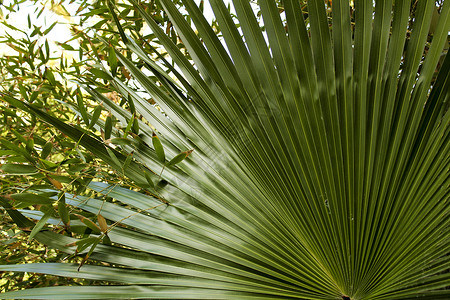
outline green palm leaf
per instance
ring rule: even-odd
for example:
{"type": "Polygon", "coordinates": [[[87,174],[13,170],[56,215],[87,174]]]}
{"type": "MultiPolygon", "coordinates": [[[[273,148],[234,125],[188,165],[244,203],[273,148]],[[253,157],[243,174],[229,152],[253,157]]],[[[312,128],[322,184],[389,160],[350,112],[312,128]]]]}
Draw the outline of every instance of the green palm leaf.
{"type": "MultiPolygon", "coordinates": [[[[193,0],[182,1],[195,25],[195,31],[171,0],[160,1],[193,61],[172,41],[146,11],[145,5],[130,0],[164,47],[174,65],[164,59],[155,61],[117,24],[124,42],[145,64],[145,71],[118,51],[114,53],[142,88],[156,101],[158,108],[116,77],[110,81],[143,119],[135,119],[141,132],[122,147],[127,153],[134,151],[131,159],[80,128],[63,123],[31,105],[9,98],[5,99],[49,122],[135,182],[146,194],[99,182],[91,182],[90,189],[117,200],[111,203],[98,199],[66,194],[66,203],[94,214],[99,213],[114,224],[107,233],[113,244],[97,244],[89,259],[103,262],[109,266],[84,265],[79,272],[73,264],[3,265],[0,270],[32,272],[109,281],[113,285],[103,286],[53,287],[11,292],[3,295],[8,298],[59,299],[153,298],[158,299],[406,299],[414,298],[443,299],[450,297],[448,204],[449,186],[449,137],[450,56],[446,56],[436,79],[435,74],[450,28],[450,1],[445,1],[430,45],[425,50],[435,1],[418,1],[414,17],[409,15],[411,1],[355,1],[353,25],[348,1],[333,0],[331,21],[324,0],[309,0],[304,7],[297,1],[285,0],[284,7],[286,20],[282,19],[275,1],[259,0],[264,26],[263,31],[248,1],[233,1],[240,24],[236,26],[223,2],[218,0],[209,1],[224,36],[218,38],[193,0]],[[158,136],[157,151],[151,147],[155,128],[158,136]],[[147,76],[149,70],[157,79],[157,84],[147,76]]],[[[130,124],[136,116],[85,84],[85,89],[123,124],[130,124]]],[[[75,252],[74,238],[43,230],[35,236],[37,240],[71,254],[75,252]]],[[[19,213],[39,220],[43,215],[26,210],[19,213]]],[[[50,218],[48,223],[59,224],[61,220],[50,218]]],[[[121,137],[119,132],[113,130],[112,137],[121,137]]],[[[117,7],[109,5],[114,14],[117,7]]]]}

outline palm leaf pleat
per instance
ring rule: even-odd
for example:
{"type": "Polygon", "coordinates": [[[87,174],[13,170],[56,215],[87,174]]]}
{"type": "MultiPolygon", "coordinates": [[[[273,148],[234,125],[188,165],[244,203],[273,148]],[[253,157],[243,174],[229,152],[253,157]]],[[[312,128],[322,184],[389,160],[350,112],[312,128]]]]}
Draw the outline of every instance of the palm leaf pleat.
{"type": "MultiPolygon", "coordinates": [[[[450,30],[450,2],[445,0],[434,36],[424,57],[424,50],[435,5],[434,1],[418,1],[411,32],[407,35],[411,0],[379,1],[355,0],[355,23],[351,25],[349,1],[334,0],[332,4],[332,20],[328,20],[324,0],[307,1],[307,23],[298,1],[285,0],[286,25],[281,19],[275,1],[259,0],[264,24],[263,32],[248,1],[232,1],[241,25],[238,30],[224,3],[214,0],[210,3],[223,35],[223,39],[218,38],[193,0],[182,1],[195,26],[195,32],[171,0],[160,0],[193,60],[189,61],[140,4],[132,2],[172,59],[156,63],[128,36],[125,41],[129,49],[146,62],[146,68],[158,78],[158,85],[118,51],[117,57],[164,113],[116,78],[113,83],[134,105],[139,114],[156,129],[169,158],[189,149],[195,150],[187,159],[174,167],[166,167],[160,176],[167,184],[156,193],[160,199],[106,183],[94,182],[89,187],[126,205],[67,195],[68,203],[125,225],[113,229],[109,234],[114,246],[99,244],[90,258],[112,264],[108,266],[84,265],[78,273],[76,265],[60,264],[1,266],[2,270],[35,272],[116,282],[113,286],[50,287],[10,293],[9,297],[102,299],[115,297],[173,299],[336,299],[346,296],[355,299],[405,299],[419,297],[434,299],[449,297],[449,218],[449,129],[450,59],[447,54],[435,81],[435,72],[450,30]]],[[[30,106],[30,110],[57,127],[118,169],[101,141],[30,106]]],[[[145,184],[142,165],[153,171],[155,180],[163,167],[152,148],[146,145],[134,153],[135,161],[123,172],[138,184],[145,184]]],[[[75,248],[67,246],[76,239],[45,231],[37,235],[38,240],[72,254],[75,248]]],[[[125,125],[133,115],[86,85],[87,90],[125,125]]],[[[152,130],[140,120],[141,138],[150,145],[152,130]]],[[[121,163],[126,157],[115,151],[121,163]]],[[[30,211],[24,215],[39,218],[30,211]]]]}

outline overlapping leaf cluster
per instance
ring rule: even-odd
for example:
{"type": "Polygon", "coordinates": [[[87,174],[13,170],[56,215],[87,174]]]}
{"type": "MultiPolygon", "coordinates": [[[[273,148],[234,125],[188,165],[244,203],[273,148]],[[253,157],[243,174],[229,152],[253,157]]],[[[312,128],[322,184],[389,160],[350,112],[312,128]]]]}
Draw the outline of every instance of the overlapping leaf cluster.
{"type": "MultiPolygon", "coordinates": [[[[96,67],[99,58],[108,57],[100,54],[119,46],[119,36],[115,35],[112,17],[108,9],[103,9],[101,3],[88,4],[84,2],[50,4],[27,0],[2,3],[2,24],[10,30],[0,37],[3,50],[9,49],[0,59],[0,71],[2,99],[15,97],[43,109],[49,114],[67,122],[95,131],[95,119],[89,122],[90,118],[105,120],[106,111],[101,106],[89,100],[89,96],[70,81],[75,79],[87,81],[97,90],[108,94],[110,98],[120,104],[120,100],[113,88],[104,80],[96,67]],[[53,42],[52,37],[56,22],[42,27],[34,25],[28,15],[28,28],[16,28],[9,23],[9,16],[22,12],[24,7],[34,5],[37,19],[46,17],[53,12],[69,17],[72,23],[65,25],[72,28],[73,37],[65,43],[53,42]],[[69,5],[75,13],[71,16],[64,5],[69,5]],[[101,42],[97,37],[108,40],[108,45],[101,42]]],[[[57,201],[48,197],[58,195],[61,190],[77,194],[87,194],[86,187],[93,178],[102,178],[112,183],[131,184],[121,173],[111,172],[110,168],[94,157],[78,143],[29,113],[3,101],[1,107],[0,137],[1,169],[0,183],[2,205],[7,208],[23,209],[28,208],[47,213],[47,217],[69,214],[71,219],[77,219],[76,212],[92,219],[96,216],[66,206],[62,200],[57,201]],[[50,193],[45,190],[58,188],[50,193]]],[[[2,264],[18,262],[52,262],[59,261],[68,255],[51,251],[35,242],[27,244],[38,230],[45,228],[45,219],[36,225],[32,222],[23,223],[15,217],[11,219],[4,210],[2,216],[2,264]],[[33,255],[40,252],[47,252],[45,256],[33,255]],[[21,228],[14,225],[13,221],[18,221],[21,228]]],[[[84,281],[57,280],[53,277],[25,276],[20,273],[3,272],[1,292],[12,289],[74,283],[84,281]]],[[[131,5],[123,5],[125,9],[118,18],[125,22],[125,27],[133,25],[133,33],[139,33],[139,17],[129,15],[131,5]]],[[[154,3],[148,7],[155,17],[159,17],[159,22],[170,30],[168,19],[158,4],[154,3]]],[[[57,224],[64,225],[63,232],[68,235],[89,234],[88,226],[74,227],[67,226],[68,221],[57,224]]],[[[127,81],[131,77],[116,59],[114,75],[127,81]]],[[[154,37],[147,35],[145,40],[148,44],[154,37]]],[[[124,55],[131,59],[131,53],[124,51],[124,55]]],[[[78,262],[82,260],[74,257],[68,260],[78,262]]],[[[117,121],[113,121],[111,128],[116,125],[117,121]]],[[[103,197],[106,202],[111,200],[103,197]]],[[[111,121],[111,115],[106,120],[111,121]]]]}

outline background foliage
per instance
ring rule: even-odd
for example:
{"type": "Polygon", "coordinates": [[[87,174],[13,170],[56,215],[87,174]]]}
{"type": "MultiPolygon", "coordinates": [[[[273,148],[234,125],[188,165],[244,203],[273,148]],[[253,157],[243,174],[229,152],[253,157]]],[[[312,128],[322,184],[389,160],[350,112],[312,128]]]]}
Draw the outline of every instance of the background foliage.
{"type": "MultiPolygon", "coordinates": [[[[80,100],[90,97],[69,80],[82,79],[95,85],[99,91],[108,93],[112,99],[120,102],[113,89],[106,80],[102,80],[102,71],[95,67],[98,63],[109,51],[102,42],[92,36],[91,32],[95,31],[97,36],[109,41],[110,48],[119,47],[119,38],[115,31],[109,10],[104,8],[100,2],[73,1],[45,2],[22,0],[2,4],[2,24],[11,30],[0,38],[3,49],[9,48],[5,55],[0,57],[0,91],[7,92],[11,96],[18,97],[45,109],[49,114],[73,124],[83,125],[83,117],[69,106],[79,107],[80,100]],[[43,18],[53,12],[72,18],[67,26],[71,27],[73,35],[66,43],[55,43],[51,41],[55,23],[44,28],[35,26],[28,21],[28,30],[14,27],[8,22],[9,14],[23,11],[22,6],[34,5],[37,18],[43,18]],[[71,5],[70,11],[76,11],[76,15],[70,16],[64,5],[71,5]]],[[[29,114],[3,102],[0,108],[1,119],[0,146],[1,169],[4,175],[0,176],[2,201],[7,201],[17,208],[26,208],[30,206],[30,201],[19,203],[8,195],[25,193],[29,190],[55,188],[68,192],[79,194],[86,194],[86,187],[93,178],[98,176],[118,184],[127,185],[127,181],[121,174],[117,174],[75,142],[46,123],[29,114]]],[[[68,258],[65,254],[47,248],[34,241],[27,243],[28,235],[32,228],[18,228],[3,209],[1,228],[2,236],[1,263],[30,262],[56,262],[68,258]]],[[[41,286],[57,285],[65,283],[80,284],[85,281],[60,278],[55,276],[31,275],[9,272],[2,272],[1,291],[41,286]]],[[[125,27],[130,27],[136,35],[142,30],[142,19],[130,14],[130,5],[120,4],[124,11],[118,19],[126,21],[125,27]]],[[[157,3],[153,2],[147,7],[167,29],[168,33],[175,37],[173,29],[157,3]]],[[[130,78],[129,73],[119,64],[115,75],[127,82],[130,78]]],[[[92,115],[97,106],[93,101],[86,109],[86,114],[92,115]]],[[[46,205],[32,205],[35,210],[45,211],[46,205]]],[[[146,36],[144,41],[151,47],[149,42],[153,40],[153,36],[146,36]]],[[[123,51],[125,55],[131,59],[131,52],[123,51]]],[[[76,256],[70,260],[81,262],[76,256]]],[[[103,111],[102,119],[106,117],[103,111]]]]}

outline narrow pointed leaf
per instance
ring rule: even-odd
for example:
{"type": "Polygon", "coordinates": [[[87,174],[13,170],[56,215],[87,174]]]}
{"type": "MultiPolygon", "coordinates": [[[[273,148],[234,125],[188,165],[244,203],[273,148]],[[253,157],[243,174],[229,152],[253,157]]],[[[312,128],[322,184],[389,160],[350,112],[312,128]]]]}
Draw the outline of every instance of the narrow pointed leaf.
{"type": "Polygon", "coordinates": [[[47,208],[44,214],[40,220],[36,224],[33,228],[29,236],[28,241],[31,241],[37,233],[41,231],[41,229],[45,226],[48,219],[53,215],[54,211],[53,206],[52,208],[51,206],[47,208]]]}
{"type": "Polygon", "coordinates": [[[169,167],[177,164],[181,162],[189,156],[193,151],[194,150],[190,150],[188,151],[184,151],[177,155],[167,163],[167,167],[169,167]]]}
{"type": "Polygon", "coordinates": [[[164,149],[158,136],[153,132],[152,135],[152,140],[153,146],[155,150],[156,154],[158,158],[161,163],[165,163],[165,154],[164,149]]]}

